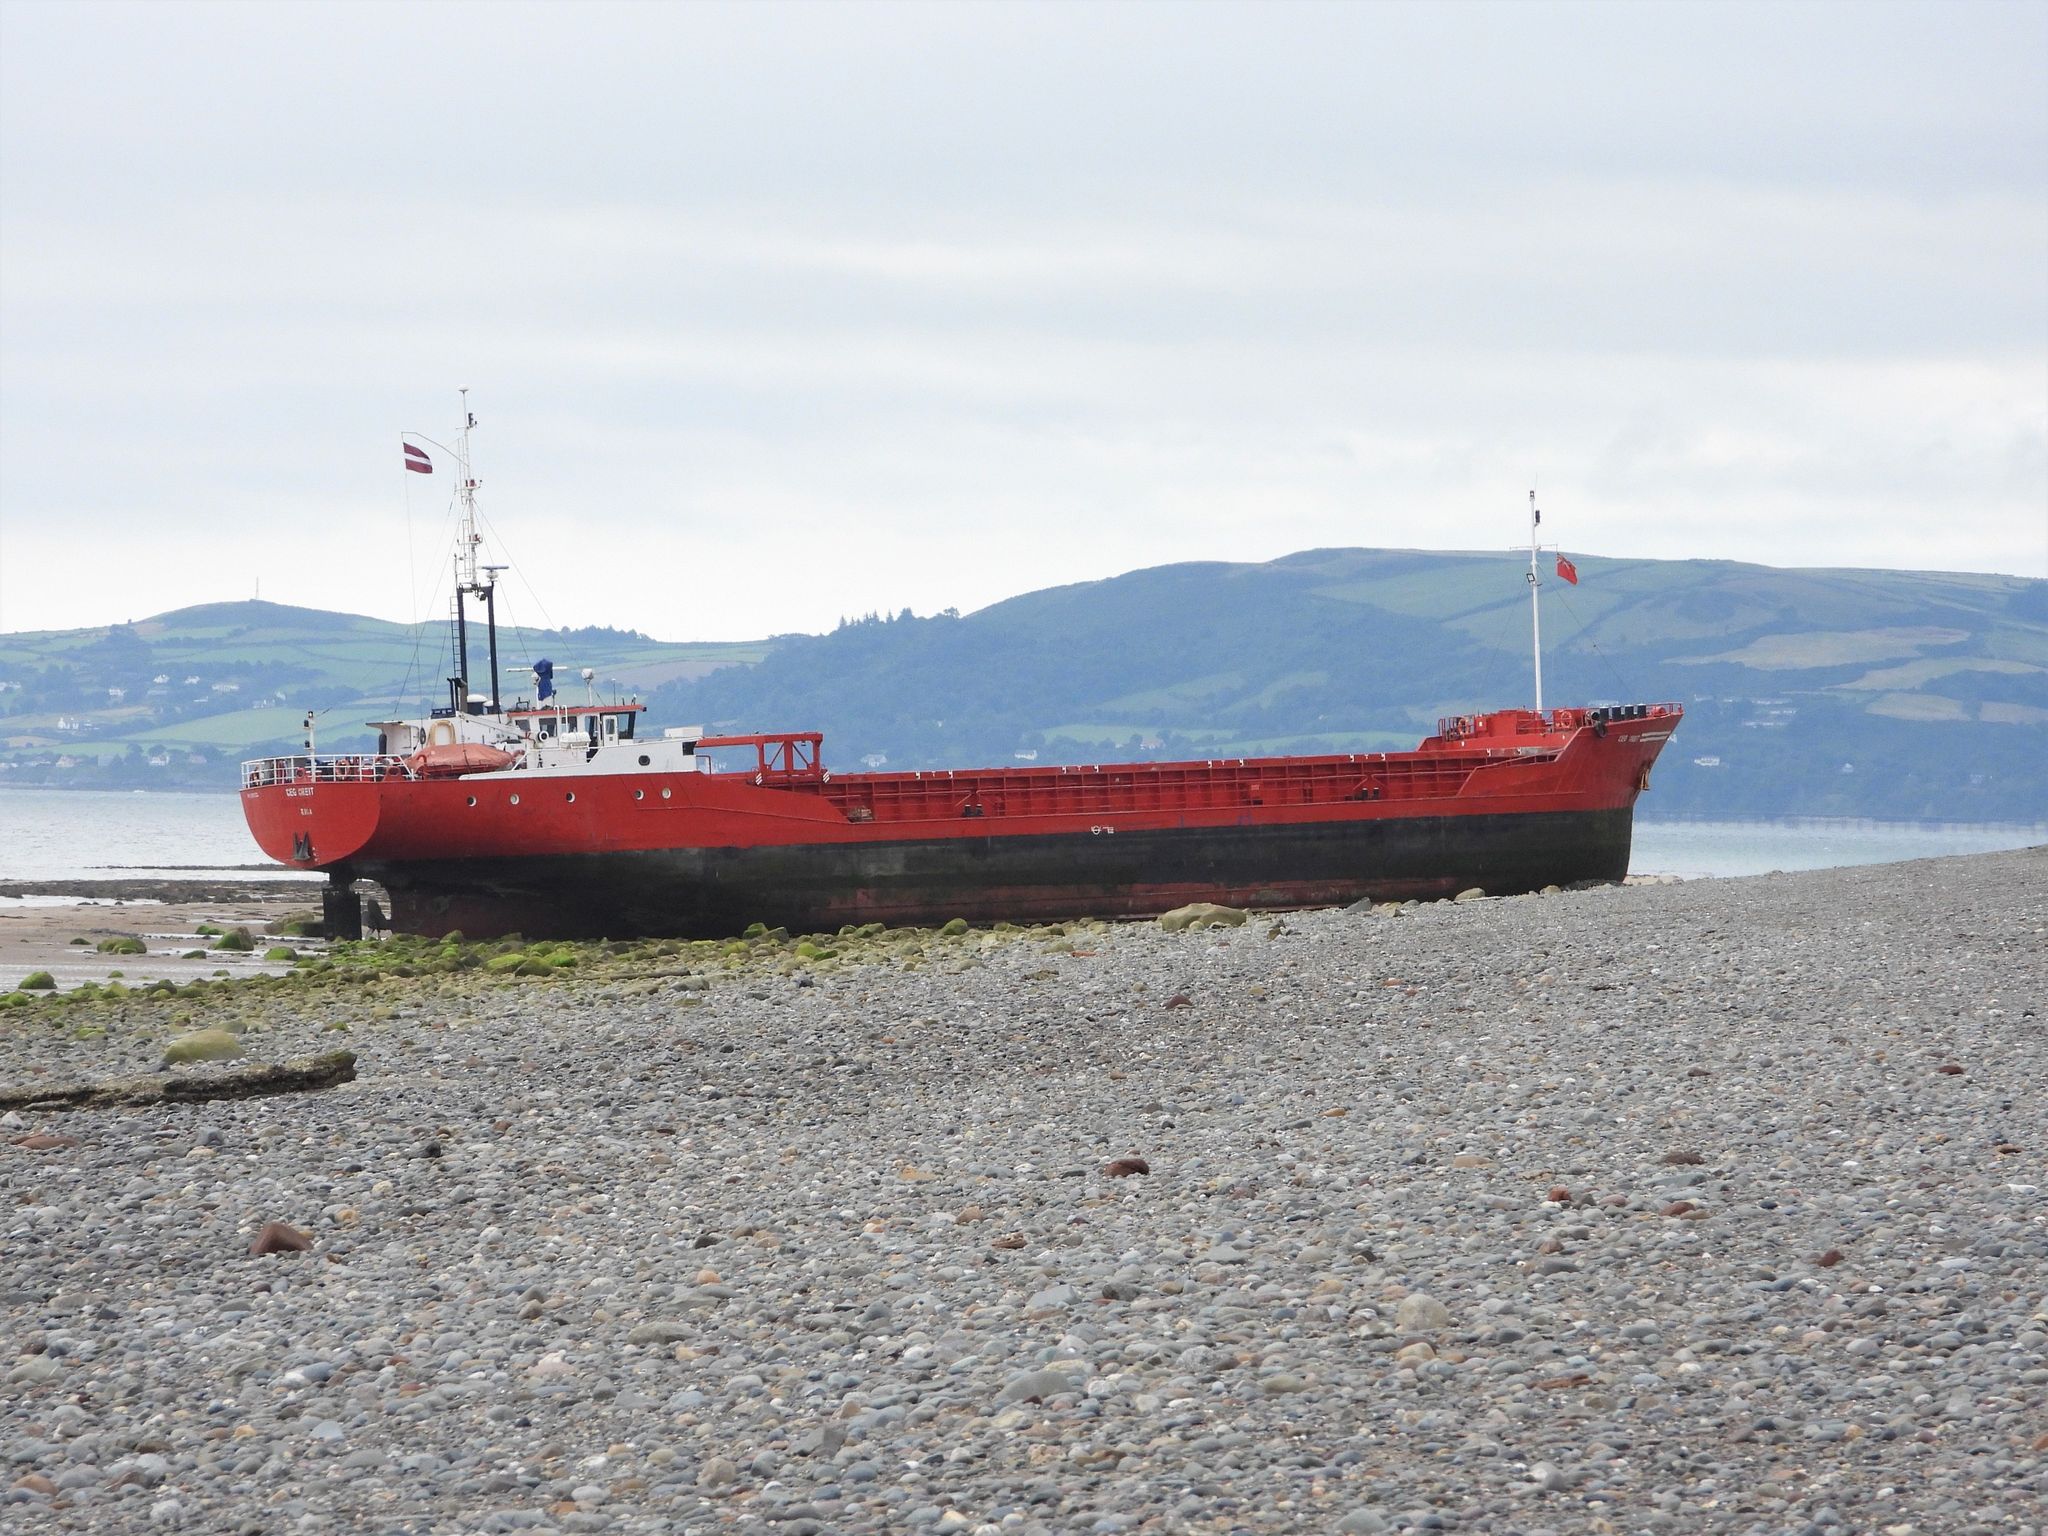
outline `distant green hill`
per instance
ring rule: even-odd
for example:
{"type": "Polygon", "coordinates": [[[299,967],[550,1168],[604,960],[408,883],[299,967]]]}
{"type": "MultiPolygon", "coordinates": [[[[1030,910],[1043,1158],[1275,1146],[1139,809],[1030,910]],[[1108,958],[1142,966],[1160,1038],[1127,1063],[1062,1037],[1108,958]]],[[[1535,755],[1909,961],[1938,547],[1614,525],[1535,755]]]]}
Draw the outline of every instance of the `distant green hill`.
{"type": "MultiPolygon", "coordinates": [[[[650,701],[660,718],[735,727],[824,729],[828,760],[843,769],[883,756],[891,767],[934,767],[1013,760],[1088,761],[1411,747],[1442,715],[1530,700],[1527,586],[1513,556],[1317,549],[1260,565],[1179,564],[1021,596],[967,616],[869,618],[824,636],[784,639],[762,664],[664,685],[650,701]]],[[[1786,570],[1727,562],[1627,561],[1579,558],[1580,585],[1545,584],[1546,702],[1682,701],[1689,718],[1657,770],[1648,812],[1719,815],[1809,814],[1980,820],[2048,818],[2048,583],[2009,577],[1876,571],[1786,570]]]]}
{"type": "MultiPolygon", "coordinates": [[[[373,742],[364,720],[442,701],[453,655],[446,622],[406,625],[352,615],[254,601],[196,606],[118,627],[0,634],[0,783],[226,788],[233,783],[232,763],[243,757],[299,749],[305,711],[318,710],[321,749],[362,750],[373,742]]],[[[764,643],[672,644],[606,628],[560,631],[507,628],[499,633],[501,670],[506,699],[530,688],[529,663],[546,654],[570,677],[577,666],[593,665],[607,690],[643,694],[663,683],[764,657],[764,643]]],[[[480,625],[472,635],[471,676],[485,689],[486,654],[480,625]]]]}
{"type": "MultiPolygon", "coordinates": [[[[1411,747],[1442,715],[1529,701],[1527,587],[1512,555],[1316,549],[1263,564],[1181,563],[1024,595],[969,615],[869,617],[824,634],[741,644],[665,644],[628,631],[508,632],[500,637],[509,694],[539,653],[647,700],[654,723],[824,731],[831,766],[950,767],[1013,761],[1091,761],[1411,747]]],[[[2036,821],[2048,817],[2048,582],[1990,575],[1773,568],[1727,562],[1624,561],[1582,556],[1579,586],[1545,583],[1546,702],[1682,701],[1688,719],[1658,768],[1646,813],[2036,821]]],[[[320,709],[322,748],[362,749],[361,720],[438,698],[447,669],[445,624],[409,626],[260,602],[189,608],[119,628],[0,635],[0,783],[228,784],[234,759],[296,748],[303,711],[320,709]]]]}

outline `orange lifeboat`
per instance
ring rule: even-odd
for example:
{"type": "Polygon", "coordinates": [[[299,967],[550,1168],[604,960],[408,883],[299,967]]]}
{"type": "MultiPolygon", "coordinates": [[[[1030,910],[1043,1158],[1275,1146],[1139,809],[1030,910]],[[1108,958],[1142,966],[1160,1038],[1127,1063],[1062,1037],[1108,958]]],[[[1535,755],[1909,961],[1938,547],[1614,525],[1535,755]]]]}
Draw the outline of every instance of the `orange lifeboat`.
{"type": "Polygon", "coordinates": [[[495,771],[507,768],[517,761],[516,754],[483,744],[429,744],[403,759],[407,769],[416,776],[424,778],[450,778],[472,773],[495,771]]]}

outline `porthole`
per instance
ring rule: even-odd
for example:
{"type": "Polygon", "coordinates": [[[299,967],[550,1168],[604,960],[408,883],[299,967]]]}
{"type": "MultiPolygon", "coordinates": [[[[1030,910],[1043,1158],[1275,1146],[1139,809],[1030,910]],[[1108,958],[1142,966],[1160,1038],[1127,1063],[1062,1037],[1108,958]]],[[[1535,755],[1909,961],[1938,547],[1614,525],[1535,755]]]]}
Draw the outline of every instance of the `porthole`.
{"type": "Polygon", "coordinates": [[[476,797],[472,795],[467,797],[466,804],[470,807],[475,807],[477,803],[476,797]]]}
{"type": "Polygon", "coordinates": [[[635,789],[633,793],[636,801],[644,800],[645,796],[644,790],[639,789],[635,789]]]}
{"type": "Polygon", "coordinates": [[[565,792],[565,801],[571,803],[575,802],[576,796],[573,791],[565,792]]]}
{"type": "Polygon", "coordinates": [[[650,757],[645,754],[640,754],[637,759],[638,765],[644,767],[650,766],[651,761],[650,757]]]}
{"type": "Polygon", "coordinates": [[[664,800],[671,798],[671,789],[664,787],[661,792],[661,795],[664,800]]]}
{"type": "Polygon", "coordinates": [[[519,794],[515,792],[509,796],[509,804],[516,806],[520,804],[520,798],[519,794]]]}

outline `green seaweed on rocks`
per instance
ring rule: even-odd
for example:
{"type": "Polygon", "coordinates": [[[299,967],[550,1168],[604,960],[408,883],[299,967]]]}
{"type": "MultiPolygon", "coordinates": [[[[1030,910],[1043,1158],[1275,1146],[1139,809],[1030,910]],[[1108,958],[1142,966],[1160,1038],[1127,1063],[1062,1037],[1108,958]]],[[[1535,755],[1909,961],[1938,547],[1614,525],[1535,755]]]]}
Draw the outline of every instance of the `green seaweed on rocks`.
{"type": "Polygon", "coordinates": [[[1162,914],[1158,919],[1159,927],[1168,932],[1226,926],[1241,926],[1249,919],[1246,911],[1213,903],[1192,903],[1162,914]]]}
{"type": "Polygon", "coordinates": [[[173,1065],[229,1059],[241,1054],[243,1048],[239,1038],[229,1029],[216,1027],[201,1030],[179,1037],[167,1043],[163,1055],[164,1064],[173,1065]]]}
{"type": "Polygon", "coordinates": [[[114,955],[143,955],[147,953],[147,945],[140,937],[123,935],[106,938],[99,941],[96,948],[99,953],[114,955]]]}
{"type": "Polygon", "coordinates": [[[212,947],[215,951],[248,953],[253,951],[255,946],[253,936],[246,927],[238,927],[220,933],[212,947]]]}
{"type": "Polygon", "coordinates": [[[46,991],[55,991],[56,984],[53,976],[46,970],[39,970],[29,974],[18,983],[18,989],[23,992],[46,991]]]}

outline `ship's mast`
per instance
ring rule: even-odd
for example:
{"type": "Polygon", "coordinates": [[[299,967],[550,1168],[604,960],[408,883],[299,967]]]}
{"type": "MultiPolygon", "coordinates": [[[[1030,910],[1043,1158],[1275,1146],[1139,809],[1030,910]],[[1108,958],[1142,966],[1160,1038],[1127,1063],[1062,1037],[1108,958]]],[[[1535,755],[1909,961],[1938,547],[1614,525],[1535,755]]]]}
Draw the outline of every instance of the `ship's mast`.
{"type": "Polygon", "coordinates": [[[1543,696],[1539,594],[1540,586],[1538,530],[1540,523],[1540,512],[1536,504],[1536,495],[1533,489],[1529,493],[1531,520],[1530,529],[1528,582],[1531,601],[1532,633],[1532,653],[1534,677],[1535,711],[1540,715],[1543,711],[1543,696]]]}
{"type": "Polygon", "coordinates": [[[476,424],[474,416],[467,409],[467,388],[458,391],[462,399],[464,422],[458,441],[457,453],[461,477],[459,491],[462,508],[461,530],[455,558],[458,587],[466,591],[479,591],[477,546],[481,543],[476,527],[475,494],[477,483],[471,472],[470,433],[476,424]]]}
{"type": "Polygon", "coordinates": [[[462,388],[463,423],[456,450],[460,475],[459,494],[462,513],[455,556],[457,677],[451,679],[452,704],[458,713],[468,712],[468,661],[466,623],[463,600],[465,593],[481,596],[485,602],[491,673],[491,704],[493,714],[502,713],[495,627],[495,576],[500,566],[479,566],[480,535],[476,521],[476,491],[481,482],[473,475],[470,447],[470,433],[478,423],[467,407],[467,388],[462,388]]]}

